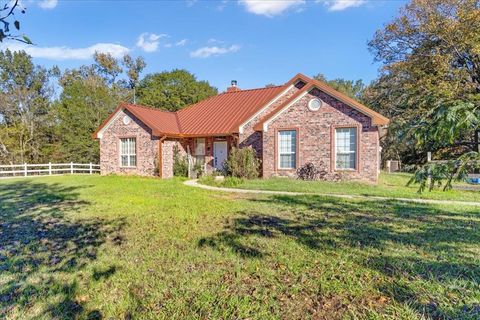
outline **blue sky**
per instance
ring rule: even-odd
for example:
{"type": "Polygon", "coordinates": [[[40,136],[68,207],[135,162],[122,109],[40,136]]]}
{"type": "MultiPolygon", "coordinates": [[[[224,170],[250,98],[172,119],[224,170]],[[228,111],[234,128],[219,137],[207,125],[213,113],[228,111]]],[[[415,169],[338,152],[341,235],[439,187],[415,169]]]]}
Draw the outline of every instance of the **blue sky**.
{"type": "Polygon", "coordinates": [[[280,1],[258,1],[254,0],[226,1],[98,1],[46,0],[42,1],[22,0],[28,12],[21,16],[22,32],[26,33],[36,45],[28,47],[12,42],[1,44],[0,48],[25,49],[33,56],[36,63],[48,66],[57,65],[63,68],[73,68],[82,64],[91,63],[91,54],[96,50],[110,52],[119,57],[127,52],[133,56],[143,55],[147,63],[146,73],[168,70],[175,68],[184,68],[194,73],[198,79],[206,80],[223,91],[232,79],[236,79],[240,88],[261,87],[268,83],[282,84],[299,71],[310,76],[321,72],[329,78],[361,79],[368,82],[376,77],[379,65],[373,63],[373,57],[367,47],[367,42],[379,28],[396,16],[404,1],[334,0],[306,1],[302,0],[280,1]]]}

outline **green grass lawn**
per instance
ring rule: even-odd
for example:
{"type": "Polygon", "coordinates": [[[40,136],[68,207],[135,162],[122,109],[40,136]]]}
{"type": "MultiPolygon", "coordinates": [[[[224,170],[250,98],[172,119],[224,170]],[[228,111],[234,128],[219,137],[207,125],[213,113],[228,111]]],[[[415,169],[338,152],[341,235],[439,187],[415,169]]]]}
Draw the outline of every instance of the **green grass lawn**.
{"type": "Polygon", "coordinates": [[[478,319],[480,314],[480,214],[476,207],[426,205],[387,200],[383,201],[349,200],[315,196],[240,196],[229,194],[215,194],[210,191],[184,186],[181,180],[163,180],[133,177],[61,176],[0,181],[0,318],[13,319],[334,319],[478,319]]]}
{"type": "MultiPolygon", "coordinates": [[[[285,178],[255,179],[257,180],[245,180],[238,184],[233,185],[228,185],[229,181],[224,182],[218,181],[214,181],[208,177],[200,179],[200,183],[204,183],[210,185],[232,187],[244,189],[283,191],[314,193],[339,194],[389,197],[406,198],[413,198],[480,202],[480,190],[472,191],[454,189],[447,191],[442,191],[442,189],[436,189],[430,192],[426,191],[422,193],[418,193],[418,185],[414,185],[406,186],[411,176],[410,174],[402,173],[391,174],[381,173],[377,184],[373,184],[358,182],[340,182],[307,181],[285,178]]],[[[465,184],[456,183],[457,186],[464,186],[465,184]]]]}

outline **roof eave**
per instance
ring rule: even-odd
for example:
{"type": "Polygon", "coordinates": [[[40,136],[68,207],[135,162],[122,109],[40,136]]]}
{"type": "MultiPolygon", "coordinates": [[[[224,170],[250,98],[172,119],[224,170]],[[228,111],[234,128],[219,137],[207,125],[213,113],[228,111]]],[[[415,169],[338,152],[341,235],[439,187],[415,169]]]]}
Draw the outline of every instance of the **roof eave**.
{"type": "Polygon", "coordinates": [[[183,134],[167,132],[156,131],[152,131],[152,135],[157,136],[166,136],[170,138],[180,138],[178,139],[185,138],[208,137],[229,136],[236,134],[238,133],[236,132],[224,132],[206,133],[202,133],[188,134],[190,133],[183,134]]]}
{"type": "Polygon", "coordinates": [[[101,124],[97,129],[97,130],[92,133],[91,135],[93,139],[99,139],[98,134],[110,121],[117,113],[120,110],[124,107],[124,103],[122,101],[116,108],[101,124]]]}
{"type": "Polygon", "coordinates": [[[388,126],[390,122],[391,121],[387,118],[382,116],[381,118],[372,118],[372,123],[377,126],[388,126]]]}

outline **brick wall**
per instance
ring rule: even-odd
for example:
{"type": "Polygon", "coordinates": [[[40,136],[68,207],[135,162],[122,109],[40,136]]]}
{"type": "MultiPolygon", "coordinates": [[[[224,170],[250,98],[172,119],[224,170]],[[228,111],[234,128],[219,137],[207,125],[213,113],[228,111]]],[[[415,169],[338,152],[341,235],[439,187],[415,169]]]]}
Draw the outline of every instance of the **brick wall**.
{"type": "Polygon", "coordinates": [[[298,129],[298,158],[297,167],[309,162],[315,163],[318,167],[323,162],[324,168],[328,170],[330,179],[336,173],[346,179],[361,180],[376,182],[378,177],[379,145],[378,128],[371,125],[371,119],[340,101],[318,90],[314,89],[269,124],[267,132],[263,132],[263,177],[280,176],[291,176],[295,175],[295,170],[278,170],[276,163],[276,135],[278,129],[298,129]],[[336,126],[345,126],[358,127],[357,147],[359,156],[356,171],[334,171],[333,133],[336,126]],[[308,106],[309,100],[315,97],[319,98],[324,102],[319,111],[309,111],[308,106]]]}
{"type": "Polygon", "coordinates": [[[173,178],[173,165],[174,161],[173,159],[175,146],[178,146],[179,156],[182,157],[186,156],[185,150],[180,140],[174,139],[165,139],[162,144],[162,178],[173,178]]]}
{"type": "Polygon", "coordinates": [[[157,174],[158,148],[158,137],[152,137],[150,129],[146,126],[132,114],[127,111],[122,111],[113,123],[104,131],[102,139],[100,139],[100,164],[101,174],[134,174],[148,176],[157,174]],[[121,167],[120,162],[120,138],[136,138],[136,145],[137,165],[133,168],[129,168],[121,167]],[[124,115],[128,115],[131,119],[130,123],[126,126],[123,122],[124,115]]]}
{"type": "Polygon", "coordinates": [[[256,152],[258,157],[261,159],[263,154],[262,145],[262,132],[256,132],[253,128],[260,120],[271,112],[277,107],[283,103],[299,90],[300,86],[296,87],[294,86],[283,95],[277,99],[274,103],[257,115],[243,127],[243,133],[239,135],[239,147],[244,147],[251,146],[256,152]]]}

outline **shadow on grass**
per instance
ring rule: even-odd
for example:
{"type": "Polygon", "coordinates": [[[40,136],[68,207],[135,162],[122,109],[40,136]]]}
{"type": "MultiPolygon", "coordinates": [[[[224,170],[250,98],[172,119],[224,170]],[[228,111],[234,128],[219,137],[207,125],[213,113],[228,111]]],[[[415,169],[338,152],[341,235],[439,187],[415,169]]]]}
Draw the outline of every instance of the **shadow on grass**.
{"type": "Polygon", "coordinates": [[[80,200],[78,190],[89,186],[66,187],[59,184],[47,184],[27,180],[12,183],[0,184],[0,314],[15,316],[26,309],[41,310],[37,316],[44,316],[59,319],[72,319],[84,311],[83,304],[76,299],[78,284],[74,274],[96,259],[98,248],[109,239],[118,239],[124,224],[124,220],[108,221],[97,219],[82,220],[74,218],[74,214],[90,203],[86,201],[80,200]],[[42,304],[47,301],[48,305],[36,308],[36,304],[42,304]]]}
{"type": "MultiPolygon", "coordinates": [[[[435,206],[390,200],[360,201],[347,201],[340,199],[316,196],[274,196],[266,198],[253,198],[249,200],[258,204],[253,210],[239,212],[238,216],[227,223],[224,230],[217,234],[200,240],[199,245],[225,250],[231,250],[243,257],[260,259],[272,253],[253,244],[264,242],[274,238],[287,237],[312,250],[326,251],[339,249],[348,250],[355,253],[356,263],[384,274],[386,278],[396,282],[400,279],[407,279],[406,283],[417,280],[441,284],[461,281],[469,286],[478,288],[480,281],[480,267],[470,253],[465,252],[465,246],[472,247],[480,243],[480,215],[473,207],[471,212],[453,212],[439,209],[435,206]]],[[[401,286],[394,285],[389,288],[380,286],[378,290],[397,302],[410,304],[422,315],[435,318],[474,318],[480,315],[480,305],[461,305],[451,310],[443,310],[433,302],[425,304],[419,301],[414,289],[407,285],[401,286]]]]}

